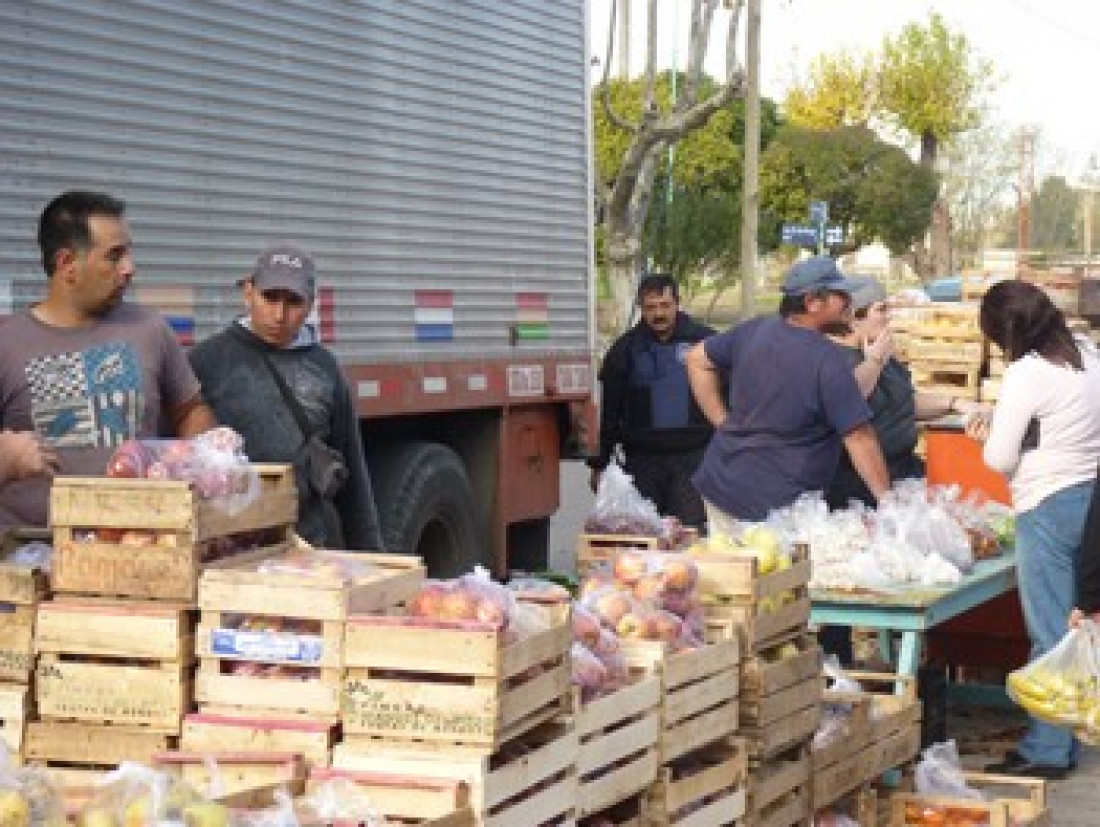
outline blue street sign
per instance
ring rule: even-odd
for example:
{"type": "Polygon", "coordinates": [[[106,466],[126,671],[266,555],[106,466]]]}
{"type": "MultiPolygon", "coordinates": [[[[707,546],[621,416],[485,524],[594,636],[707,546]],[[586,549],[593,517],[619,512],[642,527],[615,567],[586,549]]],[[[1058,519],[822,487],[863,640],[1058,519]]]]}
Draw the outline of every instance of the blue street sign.
{"type": "Polygon", "coordinates": [[[803,246],[815,246],[818,241],[818,232],[816,227],[804,225],[792,224],[783,224],[781,236],[783,242],[803,246]]]}
{"type": "Polygon", "coordinates": [[[824,201],[810,201],[809,216],[811,222],[815,224],[825,224],[828,220],[828,202],[824,201]]]}
{"type": "Polygon", "coordinates": [[[842,226],[830,226],[825,229],[825,241],[826,245],[840,245],[844,243],[844,231],[842,226]]]}

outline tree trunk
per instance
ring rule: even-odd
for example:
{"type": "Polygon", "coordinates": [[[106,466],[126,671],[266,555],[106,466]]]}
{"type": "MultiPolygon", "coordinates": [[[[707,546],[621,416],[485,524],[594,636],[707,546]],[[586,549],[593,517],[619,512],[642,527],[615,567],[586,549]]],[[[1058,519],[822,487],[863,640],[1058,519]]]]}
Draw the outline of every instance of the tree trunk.
{"type": "MultiPolygon", "coordinates": [[[[914,259],[920,267],[917,272],[923,281],[952,274],[951,228],[950,207],[941,184],[941,191],[933,205],[928,244],[927,248],[915,251],[914,259]]],[[[936,135],[928,130],[921,135],[920,157],[919,164],[930,169],[934,169],[938,152],[938,141],[936,135]]]]}
{"type": "Polygon", "coordinates": [[[616,337],[627,329],[631,317],[636,289],[636,278],[643,265],[641,253],[640,234],[610,217],[605,226],[605,256],[608,268],[611,310],[609,321],[610,329],[606,332],[612,337],[616,337]]]}

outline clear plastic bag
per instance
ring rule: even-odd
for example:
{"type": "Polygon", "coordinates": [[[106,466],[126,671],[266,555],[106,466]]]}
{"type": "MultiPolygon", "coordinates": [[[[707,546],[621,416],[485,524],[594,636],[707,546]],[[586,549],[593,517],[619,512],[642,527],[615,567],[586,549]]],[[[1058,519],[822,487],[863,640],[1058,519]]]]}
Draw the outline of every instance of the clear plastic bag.
{"type": "Polygon", "coordinates": [[[201,496],[229,514],[237,514],[257,499],[260,493],[259,476],[243,452],[244,442],[242,437],[230,428],[218,427],[189,439],[163,439],[129,440],[118,447],[109,461],[105,473],[108,477],[176,480],[191,483],[201,496]]]}
{"type": "Polygon", "coordinates": [[[1100,739],[1100,628],[1092,620],[1085,620],[1076,628],[1069,631],[1056,647],[1024,667],[1009,674],[1006,685],[1009,696],[1030,714],[1041,720],[1055,725],[1074,728],[1082,739],[1092,743],[1100,739]]]}
{"type": "Polygon", "coordinates": [[[915,785],[917,793],[924,796],[977,800],[984,800],[985,796],[979,791],[968,786],[965,780],[955,741],[951,740],[943,743],[935,744],[925,749],[915,771],[915,785]]]}
{"type": "Polygon", "coordinates": [[[507,629],[516,611],[517,603],[515,596],[509,589],[491,579],[488,571],[479,565],[473,572],[452,580],[427,581],[407,603],[408,615],[436,620],[467,621],[488,624],[502,630],[507,629]]]}
{"type": "Polygon", "coordinates": [[[295,549],[286,554],[264,560],[255,568],[258,574],[288,574],[303,577],[332,578],[350,582],[364,578],[378,571],[378,567],[368,562],[353,559],[320,549],[295,549]]]}
{"type": "Polygon", "coordinates": [[[111,819],[129,825],[152,827],[162,824],[184,824],[199,811],[209,811],[221,807],[205,801],[196,791],[185,784],[176,776],[132,762],[124,762],[104,779],[98,792],[81,811],[81,822],[114,823],[111,819]]]}
{"type": "Polygon", "coordinates": [[[367,827],[384,827],[385,821],[364,791],[348,779],[335,778],[327,780],[298,800],[298,809],[304,824],[320,823],[327,824],[348,822],[367,827]]]}
{"type": "Polygon", "coordinates": [[[633,478],[616,463],[612,461],[602,473],[596,495],[593,513],[584,524],[587,533],[662,537],[664,529],[661,517],[653,503],[641,496],[633,484],[633,478]]]}
{"type": "Polygon", "coordinates": [[[13,764],[6,743],[0,739],[0,825],[7,827],[64,827],[66,822],[60,798],[46,771],[32,767],[18,767],[13,764]]]}
{"type": "Polygon", "coordinates": [[[53,550],[52,546],[42,541],[37,540],[20,546],[3,560],[4,566],[33,569],[50,572],[53,550]]]}

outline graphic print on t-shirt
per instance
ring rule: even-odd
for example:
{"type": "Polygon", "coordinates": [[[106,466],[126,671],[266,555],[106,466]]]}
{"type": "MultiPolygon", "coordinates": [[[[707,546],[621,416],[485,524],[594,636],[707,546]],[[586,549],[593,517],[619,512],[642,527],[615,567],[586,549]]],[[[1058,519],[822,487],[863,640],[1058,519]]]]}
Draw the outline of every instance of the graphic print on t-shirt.
{"type": "Polygon", "coordinates": [[[137,355],[130,343],[119,342],[89,348],[82,351],[42,356],[27,363],[25,370],[31,394],[32,416],[35,430],[54,447],[69,448],[114,447],[137,434],[144,402],[141,392],[141,373],[137,355]]]}

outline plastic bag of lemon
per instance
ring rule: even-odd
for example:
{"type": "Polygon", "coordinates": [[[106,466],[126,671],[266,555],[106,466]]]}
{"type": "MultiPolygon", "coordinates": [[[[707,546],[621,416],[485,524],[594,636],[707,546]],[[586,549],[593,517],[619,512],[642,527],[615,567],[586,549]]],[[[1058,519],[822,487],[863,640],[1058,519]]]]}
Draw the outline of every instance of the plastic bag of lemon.
{"type": "Polygon", "coordinates": [[[1093,621],[1085,621],[1077,628],[1071,629],[1057,646],[1045,655],[1024,667],[1009,674],[1006,683],[1009,696],[1028,712],[1041,720],[1055,725],[1072,728],[1080,739],[1089,743],[1100,743],[1100,628],[1093,621]]]}

